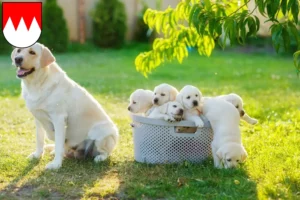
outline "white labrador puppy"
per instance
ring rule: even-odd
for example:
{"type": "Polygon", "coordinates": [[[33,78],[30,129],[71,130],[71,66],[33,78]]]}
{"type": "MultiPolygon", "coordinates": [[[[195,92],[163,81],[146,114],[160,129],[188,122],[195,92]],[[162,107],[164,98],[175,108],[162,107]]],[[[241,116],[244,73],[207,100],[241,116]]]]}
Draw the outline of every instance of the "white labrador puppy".
{"type": "Polygon", "coordinates": [[[184,110],[182,105],[179,103],[175,101],[171,101],[159,106],[155,107],[148,117],[151,118],[162,119],[169,122],[179,121],[182,120],[184,110]]]}
{"type": "Polygon", "coordinates": [[[213,140],[211,145],[214,162],[214,166],[218,168],[222,168],[224,163],[224,167],[227,168],[236,167],[239,163],[244,161],[247,157],[247,153],[242,144],[240,130],[239,125],[240,117],[238,112],[236,108],[230,103],[224,100],[216,98],[205,99],[203,107],[203,112],[205,116],[209,120],[213,130],[214,134],[213,140]]]}
{"type": "Polygon", "coordinates": [[[128,108],[129,111],[133,113],[143,113],[147,116],[150,112],[151,109],[153,105],[152,101],[153,99],[154,94],[152,91],[148,90],[140,89],[136,89],[130,96],[130,102],[128,108]]]}
{"type": "Polygon", "coordinates": [[[36,130],[36,151],[29,156],[29,158],[39,158],[43,155],[44,149],[44,138],[46,133],[48,138],[55,141],[55,156],[53,161],[47,164],[46,169],[57,169],[61,167],[64,155],[69,151],[69,148],[75,148],[83,144],[92,145],[92,147],[88,146],[84,149],[92,149],[96,148],[98,152],[94,159],[95,162],[103,161],[108,157],[116,145],[118,138],[118,129],[100,105],[86,90],[70,79],[62,69],[57,64],[54,57],[48,48],[41,44],[37,43],[32,46],[27,48],[18,48],[14,49],[11,56],[13,63],[17,68],[17,77],[21,79],[22,95],[26,102],[26,106],[35,118],[36,130]],[[85,142],[86,140],[93,142],[85,142]]]}
{"type": "Polygon", "coordinates": [[[240,114],[241,119],[242,119],[248,123],[254,125],[258,123],[258,120],[250,117],[244,110],[243,107],[243,102],[242,98],[238,95],[234,93],[230,93],[232,94],[218,96],[218,98],[223,99],[233,104],[238,110],[240,114]]]}
{"type": "Polygon", "coordinates": [[[183,87],[179,93],[176,98],[176,101],[183,105],[184,109],[184,114],[183,118],[186,120],[189,120],[194,122],[197,127],[202,127],[205,125],[200,117],[201,111],[200,103],[201,103],[202,94],[199,89],[193,86],[189,85],[188,85],[184,87],[183,87]]]}
{"type": "Polygon", "coordinates": [[[176,99],[177,93],[178,95],[178,90],[174,87],[168,84],[164,83],[159,85],[154,88],[154,93],[153,104],[157,106],[160,106],[170,101],[175,101],[176,99]]]}
{"type": "MultiPolygon", "coordinates": [[[[234,93],[233,93],[226,95],[221,95],[213,98],[217,98],[225,100],[233,104],[238,110],[240,114],[240,118],[247,122],[248,123],[254,125],[258,123],[258,120],[250,117],[245,111],[243,108],[243,102],[242,98],[238,95],[234,93]]],[[[205,100],[213,97],[203,97],[204,101],[205,100]]]]}

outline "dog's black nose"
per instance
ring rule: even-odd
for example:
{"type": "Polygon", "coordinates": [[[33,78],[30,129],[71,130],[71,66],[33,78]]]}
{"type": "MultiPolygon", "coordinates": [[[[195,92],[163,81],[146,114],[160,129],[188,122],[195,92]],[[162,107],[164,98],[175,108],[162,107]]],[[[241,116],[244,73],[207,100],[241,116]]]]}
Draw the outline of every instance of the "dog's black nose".
{"type": "Polygon", "coordinates": [[[180,115],[182,115],[184,110],[182,109],[180,109],[179,112],[180,115]]]}
{"type": "Polygon", "coordinates": [[[193,101],[193,105],[196,106],[198,106],[198,101],[193,101]]]}
{"type": "Polygon", "coordinates": [[[158,103],[158,98],[155,98],[154,101],[154,103],[158,103]]]}
{"type": "Polygon", "coordinates": [[[17,64],[21,64],[23,60],[23,58],[21,57],[16,57],[15,60],[16,65],[17,64]]]}
{"type": "Polygon", "coordinates": [[[245,115],[245,111],[243,109],[242,111],[241,109],[240,114],[241,117],[245,115]]]}
{"type": "Polygon", "coordinates": [[[130,106],[127,108],[129,112],[131,110],[130,106]]]}

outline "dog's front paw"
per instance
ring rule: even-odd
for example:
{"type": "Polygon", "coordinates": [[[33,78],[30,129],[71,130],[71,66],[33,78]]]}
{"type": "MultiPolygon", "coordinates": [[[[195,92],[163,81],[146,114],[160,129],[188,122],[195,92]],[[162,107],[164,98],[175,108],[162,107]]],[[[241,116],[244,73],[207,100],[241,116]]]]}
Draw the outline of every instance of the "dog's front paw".
{"type": "Polygon", "coordinates": [[[176,120],[171,116],[166,116],[165,115],[164,120],[170,122],[174,122],[176,120]]]}
{"type": "Polygon", "coordinates": [[[44,152],[36,152],[38,151],[31,153],[27,158],[31,160],[34,159],[38,159],[42,157],[43,153],[44,152]]]}
{"type": "Polygon", "coordinates": [[[204,124],[202,120],[199,120],[195,122],[196,127],[204,127],[204,124]]]}
{"type": "Polygon", "coordinates": [[[59,169],[61,167],[62,163],[63,162],[56,161],[52,161],[50,162],[46,165],[46,169],[51,170],[59,169]]]}

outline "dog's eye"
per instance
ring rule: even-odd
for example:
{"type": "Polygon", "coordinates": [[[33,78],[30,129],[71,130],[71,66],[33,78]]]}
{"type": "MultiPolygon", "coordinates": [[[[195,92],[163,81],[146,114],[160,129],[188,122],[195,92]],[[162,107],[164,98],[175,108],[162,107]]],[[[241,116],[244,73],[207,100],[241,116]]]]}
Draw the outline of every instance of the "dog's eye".
{"type": "Polygon", "coordinates": [[[29,50],[29,54],[33,55],[37,54],[35,52],[31,50],[30,52],[29,50]]]}
{"type": "Polygon", "coordinates": [[[239,160],[236,160],[236,162],[239,162],[239,160]]]}
{"type": "Polygon", "coordinates": [[[133,102],[133,104],[136,104],[136,102],[133,102]]]}
{"type": "Polygon", "coordinates": [[[187,99],[190,99],[190,96],[187,96],[187,99]]]}
{"type": "Polygon", "coordinates": [[[153,94],[156,95],[156,93],[153,94]]]}
{"type": "Polygon", "coordinates": [[[198,97],[197,93],[195,96],[198,97]]]}
{"type": "Polygon", "coordinates": [[[21,51],[20,47],[17,51],[17,53],[20,53],[21,51]]]}
{"type": "Polygon", "coordinates": [[[236,108],[238,109],[239,107],[237,104],[236,108]]]}
{"type": "Polygon", "coordinates": [[[175,108],[178,106],[174,105],[172,106],[175,108]]]}
{"type": "Polygon", "coordinates": [[[164,92],[163,94],[162,92],[161,96],[165,96],[164,92]]]}
{"type": "Polygon", "coordinates": [[[231,162],[231,159],[227,159],[228,162],[231,162]]]}

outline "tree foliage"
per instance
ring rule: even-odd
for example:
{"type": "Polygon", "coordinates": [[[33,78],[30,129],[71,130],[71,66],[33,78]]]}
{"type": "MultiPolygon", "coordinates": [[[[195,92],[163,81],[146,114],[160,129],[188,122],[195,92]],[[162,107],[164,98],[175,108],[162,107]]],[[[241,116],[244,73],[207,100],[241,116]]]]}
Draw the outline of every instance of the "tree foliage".
{"type": "MultiPolygon", "coordinates": [[[[154,29],[163,36],[154,40],[152,51],[140,53],[135,60],[136,69],[146,76],[154,69],[166,61],[171,61],[176,59],[181,63],[188,55],[187,47],[196,47],[200,55],[210,56],[216,44],[225,49],[226,42],[244,44],[247,37],[255,36],[260,28],[260,19],[252,13],[256,9],[272,23],[270,29],[272,37],[272,42],[277,53],[282,46],[287,51],[290,45],[291,37],[295,39],[299,50],[300,50],[300,37],[297,28],[300,4],[298,0],[255,0],[255,6],[254,10],[249,10],[248,7],[249,0],[217,0],[213,1],[207,0],[182,0],[174,9],[169,7],[164,11],[160,11],[148,9],[143,16],[145,22],[150,29],[154,29]]],[[[294,54],[295,65],[298,71],[300,70],[299,51],[294,54]]]]}
{"type": "Polygon", "coordinates": [[[118,48],[122,46],[124,42],[127,28],[126,25],[126,14],[124,5],[121,1],[117,0],[99,0],[95,8],[91,14],[93,21],[93,40],[96,45],[100,47],[109,48],[118,48]]]}
{"type": "Polygon", "coordinates": [[[62,8],[58,5],[56,0],[46,0],[44,4],[43,5],[43,13],[42,32],[40,40],[40,42],[47,46],[52,50],[58,52],[64,52],[68,49],[69,39],[67,25],[66,21],[64,17],[62,8]]]}

